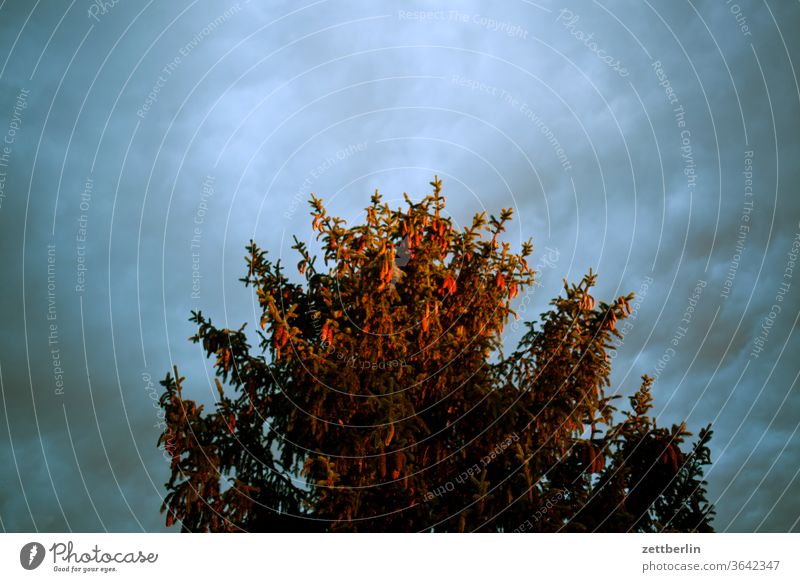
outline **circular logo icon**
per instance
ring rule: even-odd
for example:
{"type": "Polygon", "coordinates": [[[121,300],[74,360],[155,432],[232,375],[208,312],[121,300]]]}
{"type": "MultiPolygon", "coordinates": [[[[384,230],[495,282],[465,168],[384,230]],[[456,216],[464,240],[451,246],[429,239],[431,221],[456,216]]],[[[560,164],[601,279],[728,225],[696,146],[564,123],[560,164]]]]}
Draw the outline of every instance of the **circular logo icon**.
{"type": "Polygon", "coordinates": [[[27,570],[33,570],[40,566],[45,557],[45,549],[43,545],[37,542],[30,542],[23,546],[20,552],[20,562],[23,568],[27,570]]]}

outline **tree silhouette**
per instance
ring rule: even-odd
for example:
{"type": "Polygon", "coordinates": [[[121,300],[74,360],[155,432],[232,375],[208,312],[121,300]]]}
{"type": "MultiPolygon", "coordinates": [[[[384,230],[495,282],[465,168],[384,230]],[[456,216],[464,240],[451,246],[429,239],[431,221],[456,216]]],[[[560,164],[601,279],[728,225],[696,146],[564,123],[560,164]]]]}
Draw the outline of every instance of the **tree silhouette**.
{"type": "Polygon", "coordinates": [[[525,260],[533,250],[529,241],[517,255],[501,239],[512,210],[503,210],[498,217],[476,214],[471,225],[460,230],[444,214],[445,200],[437,177],[431,195],[393,211],[376,191],[366,212],[366,224],[351,226],[327,213],[320,199],[312,196],[313,227],[322,243],[322,267],[297,238],[297,276],[250,242],[244,284],[255,288],[261,312],[258,349],[252,348],[243,329],[219,329],[199,311],[191,313],[198,332],[192,337],[214,361],[219,397],[212,413],[185,397],[177,368],[162,381],[166,427],[159,440],[171,457],[171,474],[163,506],[169,526],[177,520],[186,531],[711,531],[712,506],[707,502],[703,466],[710,463],[710,427],[703,430],[689,452],[680,448],[689,434],[684,424],[662,429],[650,415],[652,380],[645,376],[627,411],[615,415],[614,398],[606,395],[617,322],[629,315],[632,293],[605,304],[590,295],[597,277],[590,272],[578,285],[567,285],[538,323],[530,323],[515,352],[503,355],[501,339],[518,295],[534,284],[534,273],[525,260]]]}

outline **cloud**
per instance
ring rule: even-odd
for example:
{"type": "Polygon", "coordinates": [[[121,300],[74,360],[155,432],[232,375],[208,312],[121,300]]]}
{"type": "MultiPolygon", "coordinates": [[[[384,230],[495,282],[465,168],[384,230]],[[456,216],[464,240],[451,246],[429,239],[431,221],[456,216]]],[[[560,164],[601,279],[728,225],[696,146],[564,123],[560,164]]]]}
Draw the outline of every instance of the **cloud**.
{"type": "Polygon", "coordinates": [[[0,303],[4,416],[0,415],[1,459],[8,468],[0,489],[0,517],[6,530],[160,530],[158,508],[168,468],[154,445],[159,431],[146,386],[178,362],[198,400],[213,400],[202,354],[189,342],[188,310],[198,308],[231,326],[253,320],[253,296],[239,285],[244,245],[252,237],[275,255],[288,257],[291,233],[309,237],[305,196],[311,190],[326,199],[332,210],[355,221],[376,186],[391,200],[424,194],[434,173],[444,177],[449,211],[462,222],[483,208],[515,207],[518,219],[510,237],[516,244],[533,235],[538,258],[557,248],[558,265],[541,273],[544,284],[527,313],[541,312],[563,276],[575,281],[591,266],[601,274],[598,294],[610,298],[652,282],[615,361],[615,388],[630,393],[641,373],[652,373],[681,327],[689,327],[657,379],[656,404],[664,423],[686,417],[694,431],[714,419],[714,466],[709,476],[711,497],[718,500],[717,528],[738,531],[796,529],[798,483],[791,460],[797,452],[796,340],[797,280],[785,274],[800,215],[797,197],[798,93],[792,63],[799,58],[789,31],[799,18],[795,6],[744,7],[738,20],[727,5],[578,5],[566,7],[578,21],[558,17],[562,6],[518,2],[489,7],[476,1],[437,11],[421,1],[400,12],[391,2],[257,5],[241,1],[222,5],[205,1],[144,8],[123,2],[93,20],[80,6],[65,14],[8,1],[0,11],[0,54],[11,54],[0,78],[0,137],[7,132],[20,87],[31,90],[7,169],[0,220],[5,276],[0,303]],[[744,155],[753,150],[753,215],[728,297],[721,294],[734,257],[744,208],[744,155]],[[56,344],[49,343],[47,244],[55,245],[56,344]],[[783,282],[791,284],[760,356],[749,356],[783,282]],[[57,345],[65,379],[64,394],[56,394],[52,348],[57,345]],[[706,282],[689,325],[680,324],[699,280],[706,282]],[[86,290],[77,292],[79,252],[85,252],[86,290]],[[658,60],[678,101],[672,102],[652,64],[658,60]],[[88,176],[94,181],[88,206],[81,204],[88,176]],[[607,60],[609,54],[627,70],[623,77],[607,60]]]}

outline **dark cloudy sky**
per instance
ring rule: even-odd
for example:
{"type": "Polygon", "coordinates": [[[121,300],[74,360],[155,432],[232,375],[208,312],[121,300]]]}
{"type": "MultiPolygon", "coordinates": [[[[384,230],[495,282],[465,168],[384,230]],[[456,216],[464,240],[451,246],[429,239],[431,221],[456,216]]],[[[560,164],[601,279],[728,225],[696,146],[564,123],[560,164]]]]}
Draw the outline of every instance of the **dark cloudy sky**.
{"type": "Polygon", "coordinates": [[[150,387],[177,361],[196,399],[211,403],[214,392],[202,354],[190,342],[189,310],[198,308],[231,327],[254,321],[253,296],[238,283],[246,241],[253,237],[276,256],[286,256],[291,234],[310,239],[306,195],[315,191],[335,212],[356,222],[375,187],[392,200],[425,194],[434,173],[443,177],[450,211],[459,222],[483,208],[515,207],[514,242],[533,236],[542,285],[525,298],[527,314],[538,314],[559,291],[562,277],[576,281],[592,266],[600,275],[598,295],[608,299],[635,290],[640,306],[615,359],[614,390],[630,394],[644,372],[656,376],[656,410],[662,424],[686,418],[691,431],[714,422],[709,495],[718,507],[717,529],[731,531],[800,531],[800,412],[798,340],[800,269],[792,261],[800,243],[800,90],[794,65],[800,63],[800,5],[793,1],[531,2],[404,2],[332,0],[305,2],[198,0],[117,2],[0,0],[0,322],[0,527],[8,531],[162,530],[159,505],[168,468],[156,446],[158,418],[150,387]]]}

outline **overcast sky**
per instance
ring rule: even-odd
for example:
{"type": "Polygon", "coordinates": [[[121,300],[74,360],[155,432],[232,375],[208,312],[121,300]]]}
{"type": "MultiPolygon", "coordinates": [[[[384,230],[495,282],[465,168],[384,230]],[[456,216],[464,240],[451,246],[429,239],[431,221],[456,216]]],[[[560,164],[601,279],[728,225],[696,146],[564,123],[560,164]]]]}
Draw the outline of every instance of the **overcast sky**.
{"type": "Polygon", "coordinates": [[[522,299],[533,317],[560,291],[562,277],[577,281],[591,266],[600,274],[598,295],[606,300],[634,290],[639,307],[614,360],[614,389],[629,395],[644,372],[656,376],[656,412],[661,424],[686,419],[691,431],[714,423],[709,487],[720,531],[800,531],[800,414],[798,335],[800,273],[791,262],[800,242],[800,91],[796,74],[800,7],[797,2],[664,1],[660,2],[408,2],[325,0],[310,3],[194,0],[132,2],[0,0],[0,232],[3,272],[0,288],[0,525],[6,531],[162,531],[160,504],[169,468],[155,445],[160,430],[151,387],[177,362],[188,379],[190,396],[209,403],[215,392],[186,317],[195,308],[232,327],[254,321],[253,295],[239,284],[246,241],[253,237],[275,256],[290,256],[291,234],[310,240],[307,200],[310,191],[325,198],[331,211],[357,222],[375,187],[391,201],[425,195],[434,174],[443,177],[449,212],[461,223],[478,210],[512,206],[517,214],[510,237],[517,244],[533,236],[542,285],[522,299]]]}

